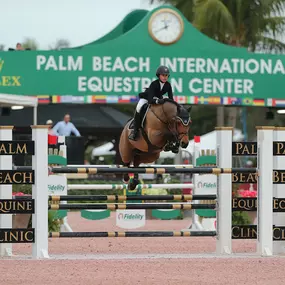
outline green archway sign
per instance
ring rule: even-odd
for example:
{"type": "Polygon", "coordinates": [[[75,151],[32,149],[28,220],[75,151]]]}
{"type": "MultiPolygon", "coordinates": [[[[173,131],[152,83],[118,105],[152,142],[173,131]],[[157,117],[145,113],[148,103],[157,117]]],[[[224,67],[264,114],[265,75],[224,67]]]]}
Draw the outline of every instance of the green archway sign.
{"type": "Polygon", "coordinates": [[[136,95],[149,85],[155,77],[155,69],[161,64],[167,65],[171,70],[171,80],[177,100],[182,103],[207,104],[278,106],[285,105],[283,90],[285,90],[285,56],[248,53],[246,49],[224,45],[209,38],[198,31],[186,20],[180,12],[171,6],[162,6],[148,12],[139,11],[138,21],[129,18],[134,14],[129,14],[117,28],[104,37],[94,42],[81,47],[56,51],[8,51],[0,52],[0,93],[28,95],[63,95],[83,96],[100,95],[108,97],[130,95],[136,95]]]}

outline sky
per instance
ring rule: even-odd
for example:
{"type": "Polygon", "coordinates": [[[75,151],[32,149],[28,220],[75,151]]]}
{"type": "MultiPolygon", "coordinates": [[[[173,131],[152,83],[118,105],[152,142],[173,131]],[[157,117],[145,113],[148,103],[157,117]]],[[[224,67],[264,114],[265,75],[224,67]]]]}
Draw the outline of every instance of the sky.
{"type": "Polygon", "coordinates": [[[40,0],[1,0],[0,44],[4,45],[6,50],[10,47],[15,48],[17,42],[21,42],[28,38],[35,39],[40,49],[49,49],[49,45],[54,45],[57,39],[67,39],[73,47],[89,43],[103,36],[117,26],[130,11],[137,9],[142,9],[151,10],[159,5],[157,4],[150,5],[150,0],[105,0],[101,1],[95,0],[50,0],[46,1],[40,0]]]}

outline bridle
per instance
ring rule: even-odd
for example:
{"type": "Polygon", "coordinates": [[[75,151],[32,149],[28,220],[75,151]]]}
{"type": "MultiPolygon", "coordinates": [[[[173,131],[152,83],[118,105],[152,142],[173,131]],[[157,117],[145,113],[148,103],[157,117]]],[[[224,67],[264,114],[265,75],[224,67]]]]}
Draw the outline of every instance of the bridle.
{"type": "MultiPolygon", "coordinates": [[[[156,113],[151,109],[151,105],[150,107],[150,110],[159,121],[165,125],[166,125],[171,134],[174,138],[176,142],[180,142],[185,135],[189,135],[188,134],[187,132],[178,132],[177,124],[175,124],[177,120],[181,121],[181,123],[185,126],[189,126],[187,125],[191,122],[190,115],[189,118],[186,123],[180,117],[176,115],[171,118],[168,123],[162,120],[162,119],[158,117],[156,113]],[[176,127],[174,128],[173,129],[173,124],[176,127]]],[[[164,108],[163,103],[162,105],[162,110],[165,117],[167,118],[164,108]]]]}

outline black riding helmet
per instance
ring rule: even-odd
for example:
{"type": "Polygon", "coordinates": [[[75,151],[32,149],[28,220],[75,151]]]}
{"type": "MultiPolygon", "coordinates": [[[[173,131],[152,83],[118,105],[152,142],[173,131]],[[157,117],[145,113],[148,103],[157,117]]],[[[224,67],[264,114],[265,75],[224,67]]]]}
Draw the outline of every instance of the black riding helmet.
{"type": "Polygon", "coordinates": [[[168,67],[161,65],[163,66],[160,66],[158,67],[156,72],[156,76],[159,77],[159,75],[164,74],[168,74],[166,75],[170,76],[170,72],[168,67]]]}

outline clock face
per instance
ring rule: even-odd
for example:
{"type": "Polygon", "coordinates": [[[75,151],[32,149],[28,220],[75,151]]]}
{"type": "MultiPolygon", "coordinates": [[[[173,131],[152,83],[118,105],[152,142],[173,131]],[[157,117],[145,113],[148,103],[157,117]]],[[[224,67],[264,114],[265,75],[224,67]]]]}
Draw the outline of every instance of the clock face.
{"type": "Polygon", "coordinates": [[[179,14],[174,11],[170,9],[161,9],[152,15],[149,21],[149,32],[152,38],[156,41],[161,44],[167,45],[168,44],[172,44],[178,41],[182,35],[184,30],[184,24],[182,19],[179,14]]]}

